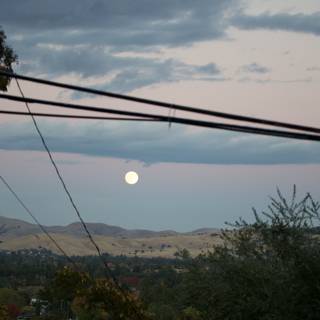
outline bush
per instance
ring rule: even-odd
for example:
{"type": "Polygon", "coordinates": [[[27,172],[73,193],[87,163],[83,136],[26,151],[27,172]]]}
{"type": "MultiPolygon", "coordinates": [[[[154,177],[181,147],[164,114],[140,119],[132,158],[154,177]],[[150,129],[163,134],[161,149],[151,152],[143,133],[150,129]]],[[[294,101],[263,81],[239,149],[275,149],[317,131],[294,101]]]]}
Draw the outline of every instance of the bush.
{"type": "Polygon", "coordinates": [[[296,192],[295,187],[292,198],[289,203],[278,190],[278,199],[271,198],[271,203],[266,212],[259,215],[254,209],[255,222],[250,224],[242,219],[232,225],[234,229],[223,234],[224,244],[216,248],[214,252],[199,257],[187,276],[181,289],[186,293],[183,303],[188,304],[201,311],[205,319],[291,319],[320,319],[320,245],[319,236],[315,234],[315,226],[319,221],[319,203],[315,202],[308,193],[301,201],[296,201],[296,192]]]}
{"type": "MultiPolygon", "coordinates": [[[[0,27],[0,71],[13,72],[12,65],[18,61],[18,57],[17,56],[14,52],[6,43],[6,36],[3,30],[2,31],[0,27]]],[[[7,88],[10,82],[11,78],[2,76],[0,76],[0,91],[7,91],[7,88]]]]}

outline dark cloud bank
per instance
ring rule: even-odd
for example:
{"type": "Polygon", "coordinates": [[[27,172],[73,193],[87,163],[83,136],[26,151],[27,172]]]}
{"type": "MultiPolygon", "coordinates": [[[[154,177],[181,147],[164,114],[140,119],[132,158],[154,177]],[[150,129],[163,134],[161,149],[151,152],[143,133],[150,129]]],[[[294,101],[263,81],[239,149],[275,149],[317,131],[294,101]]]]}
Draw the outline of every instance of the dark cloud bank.
{"type": "MultiPolygon", "coordinates": [[[[7,34],[10,42],[20,56],[19,72],[44,75],[49,78],[72,73],[84,78],[108,75],[111,79],[99,87],[114,91],[129,91],[146,86],[166,82],[174,82],[182,80],[196,80],[215,81],[225,79],[220,69],[215,63],[192,65],[173,59],[161,59],[161,54],[148,57],[122,54],[126,52],[136,53],[161,52],[161,48],[180,47],[187,47],[202,41],[212,41],[227,38],[228,30],[230,26],[246,30],[282,30],[320,36],[320,12],[309,14],[276,14],[264,13],[253,16],[245,14],[240,8],[240,0],[163,0],[159,1],[141,0],[110,0],[106,1],[90,0],[23,0],[1,0],[0,22],[7,34]]],[[[107,156],[138,160],[148,164],[159,162],[178,162],[220,164],[242,164],[319,163],[320,151],[317,144],[310,143],[226,133],[209,130],[191,134],[185,127],[174,125],[170,131],[165,124],[112,124],[78,125],[76,131],[63,122],[59,126],[54,122],[41,122],[44,132],[52,149],[57,152],[69,152],[97,156],[107,156]]],[[[9,125],[0,126],[0,148],[7,150],[43,150],[30,125],[9,125]]],[[[268,68],[254,62],[241,67],[241,71],[254,74],[264,74],[268,72],[268,68]]]]}
{"type": "Polygon", "coordinates": [[[278,30],[311,34],[318,36],[320,35],[320,12],[316,12],[311,14],[304,14],[300,13],[296,14],[288,14],[284,13],[276,14],[265,13],[255,16],[251,16],[244,14],[237,15],[233,17],[231,23],[235,26],[247,30],[263,29],[272,30],[278,30]]]}
{"type": "MultiPolygon", "coordinates": [[[[50,77],[71,73],[84,77],[109,75],[112,79],[101,86],[116,91],[128,91],[158,83],[185,80],[196,80],[215,81],[224,79],[218,66],[213,63],[208,65],[191,65],[174,60],[166,60],[159,58],[138,58],[119,56],[120,52],[154,52],[162,48],[191,46],[197,42],[227,38],[227,29],[232,26],[242,29],[251,30],[259,29],[282,30],[320,35],[320,13],[306,14],[275,14],[265,13],[254,16],[247,15],[240,8],[240,0],[163,0],[159,1],[139,0],[110,0],[106,1],[96,0],[44,0],[1,0],[0,20],[9,37],[10,42],[19,54],[21,63],[18,70],[24,73],[40,74],[50,77]]],[[[265,73],[267,69],[251,68],[252,72],[265,73]]]]}
{"type": "MultiPolygon", "coordinates": [[[[76,126],[70,126],[64,121],[57,123],[53,121],[41,120],[40,125],[50,147],[54,152],[66,152],[94,156],[113,157],[140,161],[146,164],[150,164],[162,162],[215,164],[304,164],[320,162],[320,150],[318,144],[307,142],[256,136],[247,134],[238,134],[214,130],[192,131],[187,127],[175,125],[168,131],[168,124],[118,123],[109,123],[97,122],[89,124],[80,123],[76,126]]],[[[9,150],[44,150],[31,123],[3,125],[0,128],[0,149],[9,150]]]]}
{"type": "Polygon", "coordinates": [[[14,1],[2,1],[0,16],[0,20],[10,37],[12,45],[20,55],[21,59],[20,71],[26,73],[45,74],[51,77],[70,73],[74,73],[82,77],[110,75],[112,79],[105,84],[110,90],[123,91],[128,91],[149,85],[165,82],[196,79],[208,81],[223,80],[219,67],[212,63],[208,65],[190,65],[171,59],[167,60],[159,58],[136,58],[119,56],[120,52],[146,52],[155,51],[165,47],[189,46],[200,41],[223,38],[227,27],[225,17],[237,1],[233,0],[221,0],[217,1],[205,0],[201,1],[201,5],[193,0],[167,0],[157,1],[139,0],[135,1],[123,0],[96,1],[92,0],[45,1],[25,0],[18,7],[14,1]]]}

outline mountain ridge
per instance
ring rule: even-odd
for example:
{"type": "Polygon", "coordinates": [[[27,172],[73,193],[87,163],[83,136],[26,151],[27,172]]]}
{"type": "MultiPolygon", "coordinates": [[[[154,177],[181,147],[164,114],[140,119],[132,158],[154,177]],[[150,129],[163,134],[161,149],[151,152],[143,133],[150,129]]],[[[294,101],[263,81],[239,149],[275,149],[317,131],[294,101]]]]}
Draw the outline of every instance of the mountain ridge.
{"type": "MultiPolygon", "coordinates": [[[[86,222],[88,229],[92,235],[124,238],[142,238],[168,236],[181,235],[186,234],[215,233],[219,232],[219,229],[215,228],[203,228],[188,232],[179,232],[171,230],[156,231],[144,229],[128,229],[118,226],[101,223],[96,223],[86,222]]],[[[42,233],[41,229],[35,224],[19,219],[0,216],[0,236],[7,238],[31,235],[42,233]]],[[[68,235],[78,237],[82,237],[86,235],[80,222],[74,222],[64,226],[47,226],[43,225],[49,233],[68,235]]]]}
{"type": "MultiPolygon", "coordinates": [[[[162,231],[153,231],[141,229],[134,229],[130,230],[116,226],[112,226],[101,223],[87,223],[88,228],[102,252],[113,255],[138,256],[151,258],[156,257],[174,258],[176,252],[186,248],[193,257],[213,249],[214,245],[220,242],[219,229],[204,228],[195,230],[191,232],[181,233],[172,230],[162,231]]],[[[57,248],[46,236],[37,225],[22,220],[4,217],[0,217],[0,251],[13,252],[23,250],[36,249],[34,250],[46,249],[57,254],[61,254],[57,248]]],[[[50,234],[63,248],[68,255],[84,256],[96,254],[96,250],[90,242],[80,223],[76,222],[65,226],[44,226],[50,234]]]]}

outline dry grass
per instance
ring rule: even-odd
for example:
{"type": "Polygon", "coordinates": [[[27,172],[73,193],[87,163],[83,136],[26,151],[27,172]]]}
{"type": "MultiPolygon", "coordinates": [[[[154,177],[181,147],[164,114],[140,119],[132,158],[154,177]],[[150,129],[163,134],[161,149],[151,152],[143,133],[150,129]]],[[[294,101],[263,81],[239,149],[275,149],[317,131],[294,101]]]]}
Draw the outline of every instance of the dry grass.
{"type": "MultiPolygon", "coordinates": [[[[163,257],[170,258],[174,257],[174,253],[184,248],[189,250],[192,256],[196,256],[201,253],[212,250],[213,246],[221,242],[218,235],[211,236],[208,232],[207,234],[182,234],[171,236],[160,236],[144,238],[139,238],[131,239],[123,237],[118,237],[96,236],[94,237],[102,251],[114,255],[119,255],[149,257],[163,257]]],[[[22,236],[4,240],[0,245],[0,250],[7,250],[14,251],[24,249],[39,249],[40,247],[48,249],[55,253],[59,253],[54,245],[48,239],[44,234],[34,235],[22,236]]],[[[95,249],[86,237],[77,237],[69,235],[59,234],[51,234],[69,255],[92,255],[96,254],[95,249]]]]}

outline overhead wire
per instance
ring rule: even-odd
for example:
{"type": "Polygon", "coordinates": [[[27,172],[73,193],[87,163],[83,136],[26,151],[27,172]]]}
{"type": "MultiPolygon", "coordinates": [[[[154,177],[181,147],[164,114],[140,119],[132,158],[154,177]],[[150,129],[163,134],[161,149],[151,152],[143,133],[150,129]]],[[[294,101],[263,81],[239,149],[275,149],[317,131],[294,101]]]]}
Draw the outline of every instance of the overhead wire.
{"type": "MultiPolygon", "coordinates": [[[[131,302],[127,294],[122,288],[113,274],[111,270],[107,264],[98,245],[92,236],[87,226],[87,225],[82,217],[78,208],[68,188],[58,167],[56,163],[41,131],[36,120],[34,115],[32,113],[27,101],[25,101],[25,104],[30,116],[31,116],[34,126],[49,157],[51,163],[54,168],[58,178],[64,190],[84,229],[91,243],[95,248],[107,274],[107,275],[112,281],[116,287],[122,295],[137,316],[142,319],[139,311],[137,310],[136,305],[131,302]]],[[[25,99],[25,97],[21,87],[17,78],[15,78],[18,88],[23,99],[25,99]]]]}
{"type": "Polygon", "coordinates": [[[147,122],[160,122],[165,120],[148,118],[126,117],[114,117],[92,116],[84,115],[64,114],[35,112],[31,112],[31,114],[29,112],[18,111],[4,110],[0,110],[0,114],[6,114],[15,116],[30,116],[32,114],[34,116],[40,117],[57,118],[63,118],[93,120],[105,120],[126,121],[135,121],[140,122],[138,121],[147,122]]]}
{"type": "Polygon", "coordinates": [[[2,175],[0,175],[0,179],[17,201],[24,209],[40,229],[54,245],[57,249],[69,262],[73,266],[75,270],[77,270],[81,272],[77,264],[76,263],[66,252],[59,244],[50,234],[46,229],[39,221],[29,208],[27,206],[21,198],[13,188],[8,182],[2,175]]]}
{"type": "Polygon", "coordinates": [[[78,268],[76,264],[73,260],[59,244],[50,234],[46,229],[39,221],[29,208],[27,206],[17,193],[8,182],[2,175],[0,175],[0,179],[6,187],[11,193],[17,201],[24,209],[28,214],[41,230],[61,253],[75,268],[78,268]]]}
{"type": "MultiPolygon", "coordinates": [[[[170,127],[172,122],[176,123],[193,125],[203,127],[266,135],[273,136],[314,141],[320,141],[320,129],[313,127],[264,119],[245,116],[197,108],[137,97],[124,95],[110,92],[93,89],[51,81],[10,73],[4,72],[0,70],[0,75],[15,78],[22,98],[10,95],[5,95],[1,94],[0,98],[16,101],[24,102],[33,121],[34,125],[49,156],[51,162],[54,167],[58,177],[91,242],[95,247],[99,256],[116,284],[121,288],[113,277],[111,271],[106,264],[102,256],[100,249],[92,237],[70,193],[54,160],[35,119],[35,116],[68,118],[89,119],[104,118],[100,117],[85,116],[38,113],[32,113],[27,103],[35,103],[59,107],[90,111],[105,113],[117,114],[122,116],[141,117],[139,120],[130,118],[130,121],[167,121],[170,127]],[[161,107],[169,108],[169,115],[167,116],[130,111],[118,110],[107,108],[102,108],[50,101],[40,99],[26,98],[23,93],[19,84],[18,79],[29,81],[62,88],[75,90],[98,95],[161,107]],[[242,121],[265,125],[285,128],[293,130],[316,133],[314,134],[299,133],[290,131],[277,130],[245,126],[184,118],[171,116],[172,109],[232,120],[242,121]]],[[[11,112],[11,114],[24,115],[22,112],[11,112]]],[[[113,118],[111,117],[104,117],[105,120],[113,118]]],[[[115,120],[120,120],[114,117],[115,120]]]]}
{"type": "Polygon", "coordinates": [[[37,83],[67,89],[103,96],[149,105],[188,112],[190,112],[204,115],[218,117],[230,120],[249,122],[264,125],[279,127],[296,130],[316,133],[320,133],[320,129],[308,126],[283,122],[247,116],[223,112],[206,109],[192,107],[188,106],[149,99],[138,97],[121,94],[84,87],[53,81],[12,73],[0,70],[0,75],[37,83]]]}
{"type": "MultiPolygon", "coordinates": [[[[39,127],[34,115],[31,112],[29,105],[27,101],[24,102],[33,122],[35,128],[41,140],[42,144],[48,155],[51,163],[64,190],[69,200],[79,219],[90,241],[94,246],[97,251],[99,256],[101,257],[101,252],[97,245],[93,239],[82,217],[68,188],[56,163],[49,148],[39,127]]],[[[16,78],[16,82],[22,98],[25,98],[24,94],[18,81],[16,78]]]]}
{"type": "MultiPolygon", "coordinates": [[[[90,111],[103,113],[114,114],[125,116],[138,117],[149,119],[150,118],[168,122],[183,124],[201,127],[218,129],[231,131],[247,133],[262,135],[278,137],[294,139],[310,141],[320,141],[320,135],[281,130],[269,129],[258,127],[238,125],[233,124],[216,122],[210,121],[198,120],[190,118],[175,117],[173,118],[166,116],[133,111],[122,110],[92,106],[52,101],[40,99],[21,97],[5,94],[0,94],[0,98],[18,102],[31,103],[70,109],[90,111]]],[[[318,128],[312,128],[318,130],[318,128]]]]}

